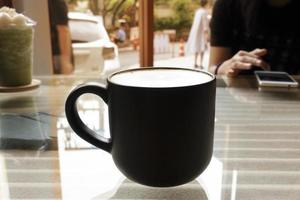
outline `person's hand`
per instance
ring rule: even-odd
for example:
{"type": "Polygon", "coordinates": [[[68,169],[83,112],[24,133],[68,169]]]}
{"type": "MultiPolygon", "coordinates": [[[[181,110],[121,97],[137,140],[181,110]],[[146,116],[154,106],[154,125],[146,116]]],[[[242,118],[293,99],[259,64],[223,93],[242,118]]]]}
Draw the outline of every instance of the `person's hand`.
{"type": "Polygon", "coordinates": [[[218,74],[226,75],[227,76],[232,77],[236,76],[243,70],[249,70],[253,68],[254,67],[259,67],[265,70],[269,70],[269,65],[264,61],[262,60],[262,56],[266,55],[268,50],[264,49],[256,49],[250,52],[244,51],[240,51],[234,55],[231,59],[227,60],[220,66],[218,70],[218,74]]]}

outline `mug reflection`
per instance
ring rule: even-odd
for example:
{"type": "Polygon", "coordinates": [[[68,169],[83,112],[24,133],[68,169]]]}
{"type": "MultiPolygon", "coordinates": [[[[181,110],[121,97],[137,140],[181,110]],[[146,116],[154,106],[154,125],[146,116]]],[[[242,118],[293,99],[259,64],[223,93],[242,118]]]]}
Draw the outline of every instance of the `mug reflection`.
{"type": "MultiPolygon", "coordinates": [[[[115,193],[110,199],[119,199],[123,198],[128,199],[147,199],[160,200],[158,199],[173,200],[175,199],[180,200],[193,200],[197,199],[202,200],[207,200],[208,198],[206,193],[199,183],[195,180],[187,184],[180,186],[168,188],[154,188],[141,185],[135,183],[127,179],[125,179],[115,193]]],[[[98,200],[96,199],[102,199],[101,195],[92,199],[98,200]]]]}

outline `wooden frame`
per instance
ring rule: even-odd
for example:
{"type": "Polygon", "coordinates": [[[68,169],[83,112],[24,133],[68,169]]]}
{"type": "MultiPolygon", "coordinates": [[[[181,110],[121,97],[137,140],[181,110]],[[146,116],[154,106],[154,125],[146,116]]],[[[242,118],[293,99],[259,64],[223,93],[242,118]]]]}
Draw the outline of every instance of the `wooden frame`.
{"type": "Polygon", "coordinates": [[[154,1],[152,0],[139,0],[139,27],[140,47],[140,67],[152,67],[153,65],[153,30],[154,32],[153,25],[153,15],[154,1]]]}

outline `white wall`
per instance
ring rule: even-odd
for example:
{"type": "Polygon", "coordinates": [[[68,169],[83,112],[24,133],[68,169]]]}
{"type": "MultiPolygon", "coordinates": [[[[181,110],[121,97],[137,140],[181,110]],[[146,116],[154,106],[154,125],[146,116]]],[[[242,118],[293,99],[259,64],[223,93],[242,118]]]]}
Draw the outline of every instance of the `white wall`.
{"type": "Polygon", "coordinates": [[[38,23],[35,28],[34,45],[34,58],[33,75],[49,75],[53,74],[52,60],[51,41],[50,32],[49,17],[48,4],[48,0],[14,0],[14,5],[17,11],[23,13],[31,18],[38,23]]]}

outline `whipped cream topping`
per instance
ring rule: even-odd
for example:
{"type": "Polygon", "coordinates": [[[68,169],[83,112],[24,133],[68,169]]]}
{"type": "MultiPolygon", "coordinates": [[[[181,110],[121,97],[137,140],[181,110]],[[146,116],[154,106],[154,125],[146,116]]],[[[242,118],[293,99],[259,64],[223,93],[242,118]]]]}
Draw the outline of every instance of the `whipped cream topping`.
{"type": "Polygon", "coordinates": [[[2,7],[1,9],[0,7],[0,28],[3,27],[9,27],[14,26],[18,27],[31,26],[35,24],[31,19],[26,16],[22,14],[17,13],[15,9],[6,7],[2,7]]]}

